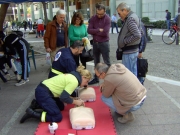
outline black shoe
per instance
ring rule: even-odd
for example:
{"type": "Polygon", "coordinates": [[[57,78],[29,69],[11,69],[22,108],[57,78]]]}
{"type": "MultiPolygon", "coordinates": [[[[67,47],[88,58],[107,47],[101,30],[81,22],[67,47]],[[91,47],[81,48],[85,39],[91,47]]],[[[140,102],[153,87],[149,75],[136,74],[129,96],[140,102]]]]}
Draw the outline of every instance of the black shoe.
{"type": "Polygon", "coordinates": [[[37,102],[34,98],[31,102],[31,105],[28,107],[34,110],[37,109],[42,109],[42,108],[37,102]]]}
{"type": "Polygon", "coordinates": [[[21,118],[20,123],[24,123],[25,121],[26,120],[30,118],[34,118],[41,119],[41,113],[39,112],[37,112],[31,109],[32,108],[27,108],[26,110],[26,114],[21,118]]]}
{"type": "Polygon", "coordinates": [[[95,78],[91,80],[88,84],[90,85],[94,84],[99,83],[99,79],[97,78],[95,78]]]}

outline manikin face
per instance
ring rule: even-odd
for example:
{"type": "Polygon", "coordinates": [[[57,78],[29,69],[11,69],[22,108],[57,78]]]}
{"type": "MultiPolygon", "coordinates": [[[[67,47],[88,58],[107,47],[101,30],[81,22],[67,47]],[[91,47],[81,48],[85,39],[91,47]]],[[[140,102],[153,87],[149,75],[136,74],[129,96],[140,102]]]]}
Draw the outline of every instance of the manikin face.
{"type": "Polygon", "coordinates": [[[88,79],[82,76],[82,81],[80,85],[80,87],[87,87],[88,85],[88,81],[89,83],[90,79],[88,79]]]}
{"type": "Polygon", "coordinates": [[[63,14],[59,14],[61,15],[56,15],[57,23],[60,24],[63,22],[64,22],[65,19],[65,15],[63,14]]]}

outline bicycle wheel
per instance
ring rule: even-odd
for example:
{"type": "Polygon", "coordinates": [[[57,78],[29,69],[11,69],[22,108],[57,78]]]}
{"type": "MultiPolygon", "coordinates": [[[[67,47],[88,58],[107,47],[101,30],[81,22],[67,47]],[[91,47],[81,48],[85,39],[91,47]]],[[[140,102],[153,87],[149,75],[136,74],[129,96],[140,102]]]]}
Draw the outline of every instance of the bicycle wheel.
{"type": "Polygon", "coordinates": [[[171,29],[169,30],[165,30],[162,35],[162,40],[165,44],[169,45],[173,43],[174,43],[174,42],[176,38],[176,34],[175,30],[171,29]]]}
{"type": "Polygon", "coordinates": [[[167,24],[165,23],[161,25],[161,29],[167,29],[167,24]]]}

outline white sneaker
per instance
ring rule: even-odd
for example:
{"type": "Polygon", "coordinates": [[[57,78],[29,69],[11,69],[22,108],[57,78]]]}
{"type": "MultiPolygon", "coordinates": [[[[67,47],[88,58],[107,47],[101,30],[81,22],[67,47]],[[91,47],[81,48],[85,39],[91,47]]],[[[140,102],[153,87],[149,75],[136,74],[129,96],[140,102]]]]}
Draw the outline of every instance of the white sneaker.
{"type": "Polygon", "coordinates": [[[16,78],[18,81],[21,80],[21,75],[17,74],[16,77],[16,78]]]}
{"type": "Polygon", "coordinates": [[[29,82],[29,78],[28,77],[25,81],[24,79],[25,82],[29,82]]]}
{"type": "Polygon", "coordinates": [[[19,82],[14,85],[19,86],[20,86],[26,83],[26,81],[24,80],[20,80],[19,82]]]}
{"type": "Polygon", "coordinates": [[[169,39],[173,40],[172,36],[171,38],[170,36],[169,39]]]}

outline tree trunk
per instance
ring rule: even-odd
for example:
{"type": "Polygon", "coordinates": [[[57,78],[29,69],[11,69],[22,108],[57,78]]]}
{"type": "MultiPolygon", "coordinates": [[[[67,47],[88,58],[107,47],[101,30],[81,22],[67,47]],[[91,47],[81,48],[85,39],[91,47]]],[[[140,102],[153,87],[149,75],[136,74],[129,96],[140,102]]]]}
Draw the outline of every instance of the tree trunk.
{"type": "Polygon", "coordinates": [[[0,13],[0,31],[3,31],[3,25],[7,11],[8,7],[9,7],[9,3],[5,3],[7,4],[1,4],[0,13]]]}
{"type": "Polygon", "coordinates": [[[44,23],[46,26],[48,22],[47,17],[47,16],[46,3],[44,2],[42,2],[43,7],[44,11],[44,23]]]}

